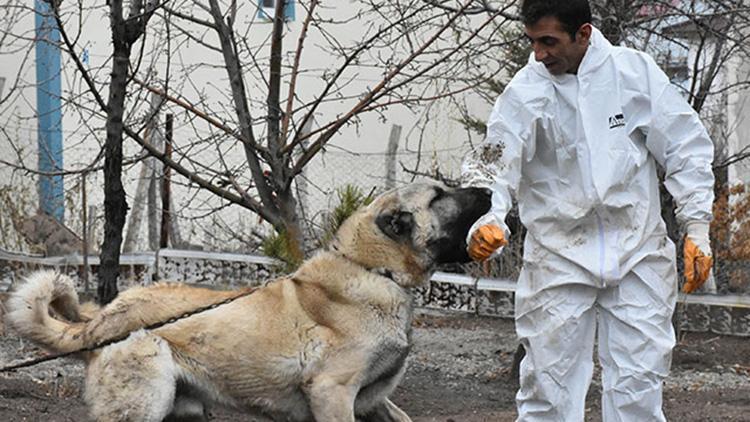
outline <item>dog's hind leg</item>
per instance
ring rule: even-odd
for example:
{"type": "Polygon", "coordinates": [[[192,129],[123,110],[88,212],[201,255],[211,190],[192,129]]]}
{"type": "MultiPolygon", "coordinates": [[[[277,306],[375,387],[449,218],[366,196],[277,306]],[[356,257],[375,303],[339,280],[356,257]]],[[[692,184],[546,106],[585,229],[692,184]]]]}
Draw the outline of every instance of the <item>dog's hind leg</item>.
{"type": "Polygon", "coordinates": [[[209,422],[208,411],[204,403],[200,398],[200,394],[185,383],[178,381],[173,407],[169,415],[165,418],[163,422],[209,422]]]}
{"type": "Polygon", "coordinates": [[[161,422],[172,410],[175,397],[178,368],[173,360],[169,346],[164,339],[144,331],[139,331],[130,335],[126,340],[107,347],[94,357],[89,366],[86,383],[86,400],[90,407],[92,418],[99,422],[161,422]]]}

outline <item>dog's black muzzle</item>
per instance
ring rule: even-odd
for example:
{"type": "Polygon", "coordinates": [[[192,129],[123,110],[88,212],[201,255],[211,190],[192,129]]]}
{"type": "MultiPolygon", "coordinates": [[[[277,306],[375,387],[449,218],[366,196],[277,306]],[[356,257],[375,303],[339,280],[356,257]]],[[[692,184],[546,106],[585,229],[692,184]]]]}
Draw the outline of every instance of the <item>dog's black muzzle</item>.
{"type": "Polygon", "coordinates": [[[438,211],[438,217],[442,231],[441,235],[430,242],[428,246],[436,264],[469,262],[470,258],[467,252],[466,238],[471,227],[476,221],[491,209],[491,190],[484,188],[461,188],[446,191],[434,199],[431,208],[456,210],[443,216],[438,211]],[[449,201],[453,203],[446,203],[441,201],[449,201]]]}

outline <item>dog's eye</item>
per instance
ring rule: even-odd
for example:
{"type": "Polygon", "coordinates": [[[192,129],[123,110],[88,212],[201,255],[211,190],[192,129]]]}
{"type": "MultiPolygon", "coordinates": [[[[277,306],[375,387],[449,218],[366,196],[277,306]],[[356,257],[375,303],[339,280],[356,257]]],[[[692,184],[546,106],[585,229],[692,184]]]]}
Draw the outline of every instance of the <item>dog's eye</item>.
{"type": "Polygon", "coordinates": [[[411,213],[403,211],[399,211],[392,213],[384,214],[377,217],[376,222],[377,226],[389,237],[395,240],[399,240],[409,238],[413,229],[414,223],[414,218],[411,213]]]}

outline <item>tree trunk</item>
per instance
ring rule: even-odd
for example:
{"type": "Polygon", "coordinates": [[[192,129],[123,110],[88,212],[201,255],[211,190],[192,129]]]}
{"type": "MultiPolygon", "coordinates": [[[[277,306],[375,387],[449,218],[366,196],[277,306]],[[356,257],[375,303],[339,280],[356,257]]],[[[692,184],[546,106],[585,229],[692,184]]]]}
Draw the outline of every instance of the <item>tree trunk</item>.
{"type": "Polygon", "coordinates": [[[126,27],[122,17],[122,3],[118,0],[112,0],[110,7],[114,51],[107,109],[104,175],[104,210],[105,214],[104,235],[100,258],[101,263],[98,274],[97,301],[103,305],[112,301],[118,294],[117,282],[119,274],[120,250],[127,211],[127,202],[121,178],[123,153],[122,144],[124,105],[131,44],[126,40],[126,27]]]}
{"type": "Polygon", "coordinates": [[[291,187],[281,193],[278,197],[278,203],[279,209],[283,223],[283,227],[281,227],[287,238],[288,252],[292,261],[290,264],[298,265],[304,258],[304,236],[301,227],[297,211],[297,205],[291,187]]]}

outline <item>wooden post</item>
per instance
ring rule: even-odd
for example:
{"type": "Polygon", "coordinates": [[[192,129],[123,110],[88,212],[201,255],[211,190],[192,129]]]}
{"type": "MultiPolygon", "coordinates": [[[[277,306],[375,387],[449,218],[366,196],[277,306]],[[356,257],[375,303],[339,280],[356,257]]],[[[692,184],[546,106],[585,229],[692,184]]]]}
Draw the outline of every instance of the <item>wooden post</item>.
{"type": "MultiPolygon", "coordinates": [[[[163,173],[161,195],[162,212],[161,219],[160,248],[167,248],[169,241],[170,211],[170,186],[171,168],[165,164],[163,167],[163,173]]],[[[171,160],[173,125],[173,114],[166,114],[166,121],[165,156],[171,160]]]]}
{"type": "MultiPolygon", "coordinates": [[[[139,239],[143,213],[147,197],[148,184],[150,179],[150,170],[149,159],[145,159],[141,164],[141,167],[132,208],[130,212],[129,220],[123,248],[123,252],[131,252],[135,250],[139,239]]],[[[149,143],[149,131],[147,127],[144,138],[149,143]]]]}
{"type": "MultiPolygon", "coordinates": [[[[171,194],[171,186],[170,188],[170,202],[169,206],[170,212],[170,224],[169,228],[170,234],[170,241],[173,249],[174,248],[180,249],[184,248],[185,242],[184,244],[178,221],[177,214],[171,210],[175,210],[174,203],[174,198],[171,194]]],[[[171,183],[171,176],[170,181],[171,183]]]]}
{"type": "MultiPolygon", "coordinates": [[[[151,225],[155,225],[155,218],[151,211],[155,206],[155,198],[150,195],[149,188],[153,178],[153,174],[157,169],[157,159],[153,157],[146,157],[142,162],[133,203],[130,211],[128,227],[123,250],[127,252],[132,252],[138,247],[144,214],[148,220],[148,236],[146,248],[156,249],[155,232],[151,225]]],[[[150,117],[145,127],[144,136],[144,141],[158,148],[162,146],[162,138],[158,128],[159,110],[165,100],[153,92],[150,101],[150,117]]]]}
{"type": "MultiPolygon", "coordinates": [[[[147,245],[148,249],[153,251],[159,249],[159,205],[157,204],[159,195],[157,192],[157,178],[161,179],[162,173],[162,166],[161,161],[154,157],[148,157],[143,164],[147,166],[146,201],[147,235],[147,245]]],[[[149,145],[162,152],[164,142],[163,140],[164,136],[160,128],[158,109],[164,100],[159,95],[154,93],[151,99],[151,116],[147,127],[149,145]]]]}
{"type": "Polygon", "coordinates": [[[149,177],[147,193],[147,218],[148,234],[148,246],[150,250],[157,250],[159,247],[159,240],[158,217],[159,211],[157,205],[157,183],[155,171],[149,172],[149,177]]]}
{"type": "Polygon", "coordinates": [[[82,221],[82,247],[83,269],[83,273],[82,275],[84,287],[84,292],[88,294],[89,292],[89,267],[88,263],[89,247],[88,230],[87,201],[86,178],[86,173],[84,172],[81,177],[82,215],[81,217],[82,221]]]}
{"type": "Polygon", "coordinates": [[[385,184],[387,189],[394,188],[396,183],[396,158],[402,126],[393,124],[391,128],[389,140],[386,155],[386,180],[385,184]]]}

